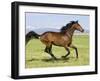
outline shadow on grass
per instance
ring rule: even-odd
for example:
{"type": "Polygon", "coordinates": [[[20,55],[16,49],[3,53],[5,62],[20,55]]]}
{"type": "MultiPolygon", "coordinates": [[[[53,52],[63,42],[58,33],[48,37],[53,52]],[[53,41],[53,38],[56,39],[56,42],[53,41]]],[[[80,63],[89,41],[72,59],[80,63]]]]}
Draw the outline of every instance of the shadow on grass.
{"type": "Polygon", "coordinates": [[[33,58],[29,60],[27,60],[28,62],[37,61],[50,62],[68,62],[70,60],[68,59],[73,59],[75,57],[68,57],[66,58],[57,58],[56,60],[51,58],[42,58],[44,59],[33,58]]]}
{"type": "Polygon", "coordinates": [[[51,58],[49,59],[40,59],[45,62],[51,62],[49,61],[54,62],[63,61],[67,61],[66,62],[70,59],[68,58],[63,58],[65,59],[61,58],[57,58],[56,60],[51,58]]]}

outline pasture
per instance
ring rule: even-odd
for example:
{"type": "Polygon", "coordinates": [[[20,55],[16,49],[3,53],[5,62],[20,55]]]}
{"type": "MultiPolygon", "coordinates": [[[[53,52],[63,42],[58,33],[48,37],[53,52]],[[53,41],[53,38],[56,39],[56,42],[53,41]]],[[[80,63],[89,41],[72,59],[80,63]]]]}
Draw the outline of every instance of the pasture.
{"type": "Polygon", "coordinates": [[[74,51],[71,47],[70,52],[71,52],[69,56],[65,59],[62,59],[61,56],[65,55],[67,53],[65,49],[62,47],[54,46],[53,44],[52,50],[53,54],[59,59],[55,61],[56,60],[51,59],[51,56],[48,54],[44,52],[45,47],[44,43],[43,45],[39,39],[34,39],[30,40],[26,46],[26,50],[24,51],[26,51],[25,60],[25,68],[32,68],[47,67],[56,67],[61,66],[59,67],[64,66],[78,66],[89,65],[89,36],[87,35],[74,35],[73,38],[73,43],[76,47],[77,45],[79,57],[80,58],[76,59],[75,49],[74,51]]]}

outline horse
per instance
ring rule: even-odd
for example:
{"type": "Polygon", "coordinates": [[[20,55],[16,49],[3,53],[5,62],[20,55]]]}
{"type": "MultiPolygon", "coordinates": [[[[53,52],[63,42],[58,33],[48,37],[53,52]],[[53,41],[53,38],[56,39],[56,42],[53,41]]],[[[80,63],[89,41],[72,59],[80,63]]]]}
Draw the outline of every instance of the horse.
{"type": "Polygon", "coordinates": [[[73,48],[75,50],[76,54],[76,58],[78,58],[78,51],[76,46],[72,44],[72,38],[75,30],[77,30],[81,32],[84,32],[84,30],[78,22],[79,21],[70,21],[69,23],[64,26],[60,29],[60,32],[54,32],[50,31],[44,32],[41,36],[40,34],[40,38],[39,36],[41,42],[44,44],[45,44],[46,47],[45,47],[44,51],[49,54],[50,54],[52,58],[56,60],[57,59],[52,52],[52,45],[63,47],[64,47],[67,52],[67,54],[63,56],[60,57],[65,58],[70,55],[70,51],[69,48],[73,48]]]}

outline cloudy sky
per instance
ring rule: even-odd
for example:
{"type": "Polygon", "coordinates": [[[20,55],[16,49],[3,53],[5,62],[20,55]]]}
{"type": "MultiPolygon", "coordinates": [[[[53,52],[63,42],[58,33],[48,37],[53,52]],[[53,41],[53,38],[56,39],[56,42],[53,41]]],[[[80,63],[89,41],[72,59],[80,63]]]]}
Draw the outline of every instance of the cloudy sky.
{"type": "Polygon", "coordinates": [[[70,21],[74,21],[78,20],[80,25],[84,28],[84,29],[89,30],[89,20],[90,22],[89,18],[90,20],[89,15],[81,15],[75,14],[77,15],[71,14],[57,14],[43,13],[31,13],[27,12],[25,13],[26,23],[26,30],[27,28],[30,29],[47,28],[54,28],[59,29],[63,26],[70,22],[70,21]]]}

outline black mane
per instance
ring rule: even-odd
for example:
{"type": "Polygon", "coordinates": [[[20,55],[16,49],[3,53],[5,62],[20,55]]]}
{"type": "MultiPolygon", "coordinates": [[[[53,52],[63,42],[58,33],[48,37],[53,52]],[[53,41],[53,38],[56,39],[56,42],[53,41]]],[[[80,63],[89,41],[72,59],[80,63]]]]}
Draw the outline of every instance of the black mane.
{"type": "Polygon", "coordinates": [[[69,30],[67,29],[71,28],[72,25],[78,22],[76,21],[69,21],[71,22],[67,24],[60,29],[61,34],[62,33],[65,33],[65,30],[69,30]]]}

